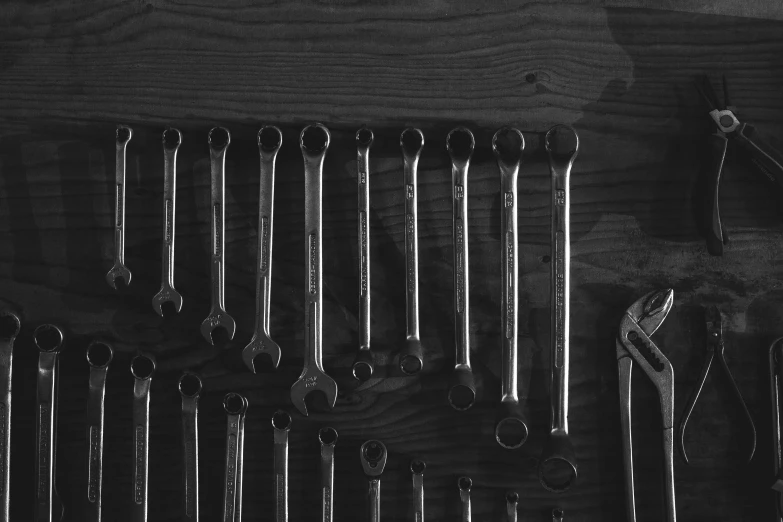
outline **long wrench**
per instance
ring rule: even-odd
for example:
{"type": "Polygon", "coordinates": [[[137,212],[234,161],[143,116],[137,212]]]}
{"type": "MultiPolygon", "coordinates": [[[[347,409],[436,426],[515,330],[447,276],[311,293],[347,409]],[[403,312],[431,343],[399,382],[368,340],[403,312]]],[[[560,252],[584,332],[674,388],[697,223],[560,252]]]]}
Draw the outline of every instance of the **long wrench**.
{"type": "Polygon", "coordinates": [[[138,353],[131,361],[131,372],[134,378],[132,418],[134,431],[133,432],[134,457],[133,476],[133,501],[131,511],[131,521],[136,522],[146,522],[148,515],[148,477],[149,433],[150,420],[149,416],[150,392],[151,382],[156,366],[155,358],[152,354],[138,353]]]}
{"type": "Polygon", "coordinates": [[[330,408],[335,406],[337,395],[337,383],[324,372],[322,364],[322,337],[323,307],[322,284],[322,194],[323,162],[330,143],[330,135],[328,129],[319,123],[304,127],[300,135],[300,147],[304,160],[305,182],[305,252],[307,261],[306,272],[305,315],[305,345],[303,370],[299,378],[291,387],[291,400],[295,407],[304,415],[308,415],[305,399],[311,392],[318,391],[323,393],[330,408]]]}
{"type": "Polygon", "coordinates": [[[371,337],[371,293],[370,270],[370,202],[369,179],[370,175],[369,164],[369,152],[375,136],[369,128],[363,128],[356,132],[357,152],[358,217],[359,283],[360,302],[359,315],[360,344],[352,370],[354,378],[361,382],[365,382],[371,378],[374,370],[374,363],[370,345],[371,337]]]}
{"type": "Polygon", "coordinates": [[[545,144],[549,159],[552,186],[551,195],[551,277],[550,281],[551,319],[551,353],[550,357],[551,377],[550,405],[551,412],[549,437],[539,464],[539,480],[548,491],[559,492],[567,490],[577,478],[578,471],[574,449],[568,434],[568,393],[569,371],[570,302],[570,174],[573,163],[578,154],[579,142],[577,133],[570,126],[556,125],[546,133],[545,144]],[[570,476],[567,481],[555,483],[547,475],[558,462],[565,464],[570,476]]]}
{"type": "Polygon", "coordinates": [[[171,127],[163,132],[162,139],[164,155],[164,226],[162,244],[162,265],[161,286],[159,292],[153,297],[152,302],[153,309],[163,318],[163,304],[167,302],[172,303],[177,314],[181,311],[183,299],[174,286],[174,251],[176,204],[176,162],[178,149],[182,140],[180,131],[171,127]]]}
{"type": "Polygon", "coordinates": [[[515,492],[508,492],[506,495],[506,508],[507,522],[517,522],[518,518],[517,509],[519,499],[519,495],[515,492]]]}
{"type": "Polygon", "coordinates": [[[282,133],[276,126],[264,126],[259,131],[257,137],[260,159],[259,207],[257,259],[256,272],[256,310],[254,334],[250,342],[242,351],[242,359],[251,372],[256,373],[255,358],[265,354],[269,358],[273,368],[277,368],[281,357],[281,348],[270,338],[270,308],[272,273],[272,248],[273,228],[275,163],[277,154],[282,144],[282,133]]]}
{"type": "Polygon", "coordinates": [[[126,286],[130,284],[131,278],[131,273],[125,265],[124,247],[125,243],[125,226],[126,150],[133,133],[130,127],[119,125],[116,130],[115,149],[116,178],[115,185],[115,243],[114,262],[113,266],[106,275],[106,281],[112,288],[116,289],[116,279],[121,278],[126,286]]]}
{"type": "Polygon", "coordinates": [[[454,128],[448,135],[446,142],[452,165],[453,231],[454,263],[454,309],[456,354],[455,367],[450,380],[448,399],[453,408],[463,411],[469,409],[475,401],[476,393],[474,378],[470,363],[469,281],[468,256],[468,169],[475,145],[474,137],[469,129],[462,127],[454,128]]]}
{"type": "Polygon", "coordinates": [[[412,476],[413,500],[414,522],[423,522],[424,518],[424,490],[423,477],[426,466],[425,462],[420,460],[413,460],[410,465],[412,476]]]}
{"type": "Polygon", "coordinates": [[[3,396],[0,400],[0,413],[2,430],[0,456],[0,498],[2,498],[2,506],[0,510],[0,522],[9,522],[10,488],[11,425],[12,359],[14,341],[21,328],[20,318],[13,312],[9,310],[5,310],[0,313],[0,392],[3,396]]]}
{"type": "Polygon", "coordinates": [[[241,522],[242,496],[243,461],[245,415],[249,404],[245,397],[237,393],[229,392],[224,398],[223,404],[227,417],[226,448],[225,475],[223,503],[223,522],[241,522]]]}
{"type": "Polygon", "coordinates": [[[336,430],[330,427],[326,427],[319,430],[319,439],[321,446],[321,479],[322,501],[322,522],[332,522],[333,518],[333,502],[334,480],[334,451],[336,442],[338,436],[336,430]]]}
{"type": "Polygon", "coordinates": [[[90,367],[89,378],[87,422],[88,462],[87,505],[87,522],[100,522],[102,513],[102,497],[104,421],[105,407],[104,403],[107,375],[110,364],[113,358],[113,349],[109,344],[99,341],[94,341],[87,347],[86,358],[90,367]]]}
{"type": "Polygon", "coordinates": [[[235,320],[226,312],[224,302],[225,276],[225,158],[227,149],[230,143],[230,133],[226,128],[216,127],[210,130],[208,137],[210,152],[211,176],[211,281],[212,288],[210,313],[201,325],[201,333],[210,344],[214,344],[212,333],[216,328],[221,327],[226,331],[229,339],[233,339],[236,328],[235,320]]]}
{"type": "Polygon", "coordinates": [[[288,435],[292,420],[289,414],[282,410],[277,410],[272,418],[272,425],[274,429],[274,462],[275,484],[275,518],[276,522],[288,522],[288,435]]]}
{"type": "Polygon", "coordinates": [[[406,342],[399,355],[399,364],[401,371],[407,375],[417,374],[423,367],[423,349],[421,343],[419,323],[418,268],[418,235],[417,212],[417,166],[424,144],[424,136],[420,129],[408,128],[402,132],[400,139],[404,165],[403,174],[403,182],[405,194],[405,238],[406,294],[406,342]]]}
{"type": "Polygon", "coordinates": [[[360,447],[360,457],[363,469],[365,474],[368,479],[368,518],[370,522],[380,522],[380,510],[381,504],[380,500],[381,474],[383,473],[387,459],[387,451],[385,446],[382,442],[375,440],[368,440],[360,447]]]}
{"type": "Polygon", "coordinates": [[[471,522],[471,510],[470,491],[472,487],[472,480],[466,476],[458,478],[458,487],[459,489],[462,508],[461,522],[471,522]]]}
{"type": "Polygon", "coordinates": [[[183,503],[184,513],[183,520],[190,522],[199,522],[199,470],[198,463],[199,459],[198,442],[198,403],[202,387],[202,381],[198,375],[186,372],[179,378],[178,387],[182,402],[182,434],[184,465],[183,477],[184,489],[183,503]]]}

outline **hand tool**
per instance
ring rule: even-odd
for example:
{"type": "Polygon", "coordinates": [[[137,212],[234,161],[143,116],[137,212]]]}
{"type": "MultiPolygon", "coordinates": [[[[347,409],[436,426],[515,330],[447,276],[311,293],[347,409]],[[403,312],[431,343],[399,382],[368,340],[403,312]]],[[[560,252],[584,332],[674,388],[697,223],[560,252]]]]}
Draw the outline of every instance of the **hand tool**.
{"type": "Polygon", "coordinates": [[[678,446],[685,463],[689,463],[684,444],[685,429],[690,416],[702,390],[713,361],[716,356],[719,363],[732,385],[733,391],[742,407],[748,422],[752,436],[752,443],[747,461],[752,460],[756,446],[756,432],[753,420],[742,397],[738,387],[728,367],[724,356],[725,346],[722,331],[722,314],[716,306],[711,306],[706,309],[707,334],[706,345],[708,356],[703,367],[699,383],[689,399],[682,416],[678,431],[678,446]]]}
{"type": "Polygon", "coordinates": [[[275,518],[276,522],[288,522],[288,435],[292,420],[289,414],[282,410],[277,410],[272,418],[272,425],[274,429],[274,462],[275,484],[275,518]]]}
{"type": "Polygon", "coordinates": [[[783,412],[781,400],[781,391],[783,387],[783,349],[783,336],[771,343],[769,354],[770,382],[772,413],[774,467],[775,480],[772,485],[775,500],[776,522],[783,522],[783,452],[782,448],[783,440],[783,412]]]}
{"type": "Polygon", "coordinates": [[[471,522],[471,511],[470,492],[472,485],[472,480],[466,476],[458,478],[458,485],[460,492],[460,497],[462,508],[461,522],[471,522]]]}
{"type": "Polygon", "coordinates": [[[330,427],[326,427],[319,430],[319,439],[321,446],[321,479],[322,501],[322,522],[332,522],[333,518],[333,502],[334,480],[334,451],[336,442],[338,436],[336,430],[330,427]]]}
{"type": "Polygon", "coordinates": [[[525,145],[524,137],[519,130],[507,127],[499,130],[493,135],[492,146],[500,172],[502,200],[504,209],[501,213],[501,272],[502,276],[501,317],[501,345],[503,357],[502,378],[502,393],[495,428],[495,437],[500,446],[509,449],[516,449],[524,444],[528,436],[528,429],[518,395],[518,325],[517,314],[518,286],[517,181],[519,168],[525,145]]]}
{"type": "Polygon", "coordinates": [[[639,365],[656,387],[660,400],[663,425],[664,468],[665,490],[665,510],[668,522],[676,522],[673,456],[673,438],[674,377],[671,364],[661,351],[650,338],[666,318],[673,304],[673,289],[650,292],[632,304],[621,321],[616,346],[619,376],[621,422],[623,438],[623,456],[625,472],[627,518],[629,522],[636,522],[631,413],[631,373],[634,361],[639,365]]]}
{"type": "Polygon", "coordinates": [[[307,261],[306,273],[305,312],[305,345],[303,370],[299,378],[291,387],[291,400],[295,407],[304,415],[308,415],[305,399],[312,392],[319,391],[323,393],[330,408],[334,407],[337,396],[337,383],[324,372],[322,364],[322,334],[323,312],[322,279],[322,194],[323,162],[330,143],[330,134],[327,128],[320,124],[313,124],[304,128],[300,135],[300,146],[304,160],[305,182],[305,253],[307,261]]]}
{"type": "Polygon", "coordinates": [[[721,104],[708,76],[703,74],[695,79],[695,86],[705,104],[710,109],[709,114],[717,127],[717,132],[710,137],[709,148],[707,189],[705,193],[704,216],[703,226],[708,250],[711,255],[722,255],[724,244],[728,243],[728,234],[722,225],[719,210],[719,185],[729,141],[736,143],[749,159],[767,179],[777,186],[779,191],[783,191],[783,155],[764,140],[753,125],[740,122],[735,115],[736,108],[731,106],[725,76],[723,78],[724,103],[721,104]]]}
{"type": "Polygon", "coordinates": [[[372,145],[374,137],[371,129],[363,128],[356,132],[357,152],[358,214],[358,241],[360,277],[359,291],[360,297],[359,317],[360,345],[352,369],[353,377],[363,383],[371,378],[374,370],[374,363],[370,345],[371,337],[371,305],[370,258],[370,218],[369,203],[370,199],[369,182],[369,151],[372,145]]]}
{"type": "Polygon", "coordinates": [[[413,494],[414,522],[423,522],[424,518],[424,496],[423,475],[426,468],[425,462],[420,460],[413,460],[410,465],[411,473],[412,471],[413,494]]]}
{"type": "Polygon", "coordinates": [[[199,522],[199,468],[198,463],[199,459],[198,442],[198,403],[202,387],[202,382],[199,376],[193,373],[186,372],[179,378],[178,387],[182,402],[182,411],[181,415],[182,427],[182,440],[184,464],[183,477],[184,486],[183,507],[184,515],[183,520],[190,522],[199,522]]]}
{"type": "Polygon", "coordinates": [[[245,397],[237,393],[228,393],[224,398],[223,404],[227,419],[225,477],[223,501],[223,522],[241,522],[243,464],[244,432],[245,417],[248,402],[245,397]]]}
{"type": "Polygon", "coordinates": [[[101,341],[93,341],[87,346],[86,358],[90,367],[89,380],[87,414],[87,434],[88,450],[87,461],[88,465],[87,504],[87,522],[100,522],[102,514],[102,469],[104,430],[105,396],[106,382],[108,370],[113,357],[113,348],[108,344],[101,341]]]}
{"type": "Polygon", "coordinates": [[[517,512],[517,508],[519,499],[519,495],[515,492],[508,492],[506,495],[506,504],[507,522],[517,522],[518,518],[517,512]]]}
{"type": "Polygon", "coordinates": [[[558,508],[554,508],[552,512],[552,522],[563,522],[564,517],[564,513],[563,510],[558,508]]]}
{"type": "Polygon", "coordinates": [[[35,473],[36,495],[35,514],[34,518],[36,522],[50,522],[63,519],[64,509],[55,484],[56,466],[57,426],[59,368],[59,353],[63,345],[64,335],[56,325],[44,324],[36,328],[33,335],[35,343],[39,350],[37,389],[36,440],[36,462],[35,473]]]}
{"type": "Polygon", "coordinates": [[[380,522],[380,500],[381,474],[383,473],[387,459],[387,451],[385,446],[382,442],[375,440],[368,440],[360,447],[360,458],[365,475],[368,479],[368,518],[370,522],[380,522]]]}
{"type": "Polygon", "coordinates": [[[402,133],[400,139],[404,165],[403,174],[403,182],[405,194],[405,237],[406,307],[406,342],[399,355],[399,364],[401,371],[407,375],[417,374],[423,367],[423,349],[421,343],[419,326],[418,271],[418,235],[417,212],[417,166],[424,144],[424,137],[422,131],[416,128],[406,128],[402,133]]]}
{"type": "Polygon", "coordinates": [[[216,328],[221,327],[226,331],[229,339],[233,339],[236,328],[235,320],[226,312],[224,303],[225,275],[225,158],[227,149],[230,143],[230,133],[226,128],[216,127],[210,130],[208,137],[210,152],[211,174],[211,240],[212,244],[211,267],[211,280],[212,288],[210,313],[201,326],[201,333],[210,344],[214,344],[212,333],[216,328]]]}
{"type": "Polygon", "coordinates": [[[578,470],[574,449],[568,433],[568,402],[570,327],[570,173],[579,148],[579,139],[575,130],[565,125],[555,125],[545,135],[545,147],[548,154],[551,177],[551,210],[550,315],[551,334],[550,347],[550,368],[551,372],[550,393],[550,433],[539,466],[539,479],[544,488],[553,492],[564,492],[577,480],[578,470]],[[556,468],[563,468],[562,463],[570,476],[568,480],[555,482],[550,476],[556,468]]]}
{"type": "Polygon", "coordinates": [[[131,280],[131,273],[125,265],[125,257],[124,253],[125,239],[125,195],[126,165],[126,153],[127,145],[133,134],[130,127],[119,125],[116,131],[116,157],[115,208],[115,243],[114,262],[113,266],[106,275],[107,283],[116,290],[116,279],[121,278],[127,287],[131,280]]]}
{"type": "Polygon", "coordinates": [[[255,364],[256,357],[263,355],[268,357],[272,367],[277,369],[281,356],[281,348],[270,338],[270,309],[272,274],[272,252],[274,201],[275,164],[277,154],[282,144],[282,133],[276,126],[264,126],[259,131],[257,137],[260,161],[258,240],[256,274],[256,309],[254,333],[250,343],[242,350],[242,357],[245,364],[253,374],[257,372],[255,364]]]}
{"type": "Polygon", "coordinates": [[[0,402],[0,413],[2,428],[0,456],[0,496],[3,505],[0,509],[0,522],[9,522],[10,488],[11,426],[12,370],[13,348],[14,342],[21,328],[21,323],[18,315],[9,310],[3,310],[0,314],[0,391],[2,395],[0,402]]]}
{"type": "Polygon", "coordinates": [[[174,286],[174,258],[175,250],[174,246],[175,232],[176,200],[176,167],[177,153],[182,140],[180,131],[172,127],[163,132],[162,139],[164,158],[164,226],[162,244],[162,265],[161,286],[159,292],[153,297],[152,302],[153,309],[163,318],[163,303],[171,303],[178,314],[181,310],[183,299],[174,286]]]}
{"type": "Polygon", "coordinates": [[[134,378],[133,399],[133,410],[132,415],[134,430],[133,440],[134,448],[133,483],[133,500],[130,519],[134,522],[146,522],[148,515],[148,482],[149,432],[150,420],[149,416],[150,392],[151,382],[156,366],[156,361],[153,355],[139,352],[131,361],[131,372],[134,378]]]}
{"type": "Polygon", "coordinates": [[[455,367],[450,380],[448,398],[452,407],[461,411],[469,409],[475,401],[476,393],[474,378],[470,363],[469,281],[468,258],[468,181],[467,177],[469,165],[475,145],[474,137],[469,129],[462,127],[454,128],[448,135],[446,142],[452,165],[453,235],[454,259],[453,263],[455,336],[456,352],[455,367]]]}

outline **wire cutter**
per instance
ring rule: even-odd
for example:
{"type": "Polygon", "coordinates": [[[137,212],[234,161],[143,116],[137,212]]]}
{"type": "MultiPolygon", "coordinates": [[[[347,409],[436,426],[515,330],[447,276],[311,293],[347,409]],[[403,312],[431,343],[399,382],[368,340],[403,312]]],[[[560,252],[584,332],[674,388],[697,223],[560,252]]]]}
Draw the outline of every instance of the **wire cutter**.
{"type": "Polygon", "coordinates": [[[713,361],[716,357],[732,385],[733,390],[741,405],[749,424],[752,435],[751,449],[748,458],[748,463],[754,456],[756,445],[756,432],[754,423],[751,415],[742,397],[738,387],[728,367],[724,356],[725,346],[722,331],[722,316],[720,310],[715,306],[710,306],[705,311],[707,331],[706,345],[708,356],[703,366],[699,383],[697,387],[692,394],[684,411],[678,430],[678,446],[685,463],[689,463],[684,444],[684,435],[687,423],[702,390],[713,361]]]}
{"type": "Polygon", "coordinates": [[[728,243],[728,234],[722,225],[719,210],[719,185],[729,139],[738,145],[748,156],[750,160],[767,179],[777,186],[779,191],[783,191],[783,155],[761,138],[753,125],[740,122],[734,114],[736,109],[730,103],[725,75],[722,80],[725,104],[720,103],[707,75],[696,78],[695,85],[701,97],[710,110],[709,115],[717,126],[717,132],[710,137],[709,148],[710,152],[706,183],[703,226],[709,254],[718,256],[723,254],[723,245],[728,243]]]}
{"type": "Polygon", "coordinates": [[[673,442],[674,377],[672,365],[650,338],[666,318],[673,304],[673,289],[650,292],[635,302],[626,312],[621,321],[616,345],[619,375],[619,381],[623,443],[623,455],[626,485],[627,522],[636,522],[634,483],[631,414],[631,371],[634,363],[638,364],[656,387],[660,400],[663,425],[664,469],[666,503],[665,508],[668,522],[676,522],[673,455],[673,442]]]}

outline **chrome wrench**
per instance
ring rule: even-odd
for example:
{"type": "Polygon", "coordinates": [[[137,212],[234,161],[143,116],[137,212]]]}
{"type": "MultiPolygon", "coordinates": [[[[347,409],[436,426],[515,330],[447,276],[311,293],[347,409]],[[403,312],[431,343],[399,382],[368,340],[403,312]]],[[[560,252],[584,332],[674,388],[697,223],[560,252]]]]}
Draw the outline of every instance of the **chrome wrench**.
{"type": "Polygon", "coordinates": [[[551,416],[550,433],[539,466],[539,480],[546,489],[553,492],[566,491],[576,479],[578,470],[573,445],[568,434],[568,392],[569,370],[570,302],[570,174],[573,163],[578,153],[579,142],[577,133],[570,127],[557,124],[546,133],[545,144],[549,159],[552,186],[551,267],[550,293],[551,307],[551,387],[550,396],[551,416]],[[547,476],[558,462],[565,464],[570,477],[566,482],[553,483],[547,476]]]}
{"type": "Polygon", "coordinates": [[[517,509],[519,499],[519,495],[515,492],[508,492],[506,495],[506,504],[507,522],[517,522],[518,518],[517,509]]]}
{"type": "Polygon", "coordinates": [[[265,354],[269,359],[273,368],[277,368],[281,357],[281,348],[270,338],[270,308],[272,273],[272,248],[273,228],[275,163],[277,154],[282,144],[282,133],[276,126],[264,126],[259,131],[257,137],[260,159],[259,208],[257,259],[256,272],[256,310],[254,334],[250,342],[242,351],[243,361],[250,371],[256,374],[255,358],[265,354]]]}
{"type": "Polygon", "coordinates": [[[208,137],[210,151],[211,177],[211,282],[212,288],[210,313],[201,325],[201,333],[210,344],[214,344],[212,333],[216,328],[221,327],[226,331],[229,339],[233,339],[236,328],[235,320],[225,311],[224,295],[225,283],[225,267],[224,263],[225,253],[225,158],[227,149],[230,143],[230,133],[226,128],[216,127],[210,130],[208,137]]]}
{"type": "Polygon", "coordinates": [[[368,479],[368,518],[370,522],[380,522],[380,498],[381,476],[384,470],[387,459],[387,451],[385,446],[382,442],[375,440],[368,440],[360,447],[360,457],[363,469],[365,474],[368,479]]]}
{"type": "Polygon", "coordinates": [[[462,508],[461,522],[471,522],[471,509],[470,492],[472,485],[472,480],[466,476],[458,478],[458,485],[460,493],[460,497],[462,508]]]}
{"type": "Polygon", "coordinates": [[[400,353],[399,364],[401,371],[407,375],[417,374],[423,367],[423,349],[421,344],[419,324],[418,273],[418,236],[417,213],[417,166],[424,144],[424,137],[421,131],[415,128],[407,128],[402,133],[400,139],[404,165],[403,181],[405,194],[405,252],[406,292],[406,342],[400,353]]]}
{"type": "Polygon", "coordinates": [[[358,216],[358,242],[360,277],[359,291],[360,297],[359,320],[360,345],[352,369],[353,377],[362,383],[371,378],[374,370],[374,363],[370,345],[371,339],[371,305],[370,258],[370,228],[369,153],[374,137],[371,129],[363,128],[356,132],[357,152],[358,216]]]}
{"type": "Polygon", "coordinates": [[[282,410],[277,410],[272,418],[272,425],[274,429],[274,462],[275,484],[275,518],[276,522],[288,522],[288,435],[292,420],[289,414],[282,410]]]}
{"type": "Polygon", "coordinates": [[[116,279],[121,278],[126,286],[130,284],[131,278],[131,273],[125,265],[124,247],[125,243],[125,226],[126,150],[133,133],[130,127],[121,125],[117,127],[116,134],[115,160],[116,166],[115,197],[115,243],[114,262],[113,266],[106,275],[106,281],[112,288],[116,289],[116,279]]]}
{"type": "Polygon", "coordinates": [[[468,169],[475,145],[474,137],[469,129],[462,127],[454,128],[448,135],[446,142],[452,165],[453,231],[454,261],[454,309],[456,354],[455,367],[450,380],[448,399],[453,408],[463,411],[469,409],[475,401],[476,393],[474,378],[470,363],[469,281],[468,258],[468,169]]]}
{"type": "Polygon", "coordinates": [[[245,397],[237,393],[228,393],[224,398],[223,404],[227,417],[226,450],[225,475],[223,503],[223,522],[241,522],[242,494],[243,462],[244,434],[245,415],[249,404],[245,397]]]}
{"type": "Polygon", "coordinates": [[[501,341],[503,358],[502,377],[502,395],[495,428],[495,437],[500,446],[507,449],[517,449],[527,441],[528,429],[518,395],[518,318],[517,314],[518,286],[517,180],[520,165],[525,145],[524,137],[519,130],[506,127],[497,131],[493,137],[492,146],[500,172],[503,209],[501,213],[502,285],[501,310],[501,341]]]}
{"type": "Polygon", "coordinates": [[[304,160],[305,182],[305,228],[306,236],[305,251],[307,261],[305,303],[305,345],[303,370],[299,378],[291,387],[291,400],[295,407],[304,415],[308,414],[305,399],[311,392],[318,391],[323,393],[330,408],[334,407],[337,396],[337,383],[324,372],[322,364],[322,330],[323,308],[322,283],[322,194],[323,162],[330,143],[330,135],[328,129],[319,123],[304,127],[300,135],[300,146],[304,160]]]}
{"type": "Polygon", "coordinates": [[[413,460],[410,465],[410,468],[412,473],[414,520],[414,522],[423,522],[424,518],[424,496],[423,475],[426,468],[425,462],[418,460],[413,460]]]}
{"type": "Polygon", "coordinates": [[[552,522],[563,522],[564,517],[564,513],[563,510],[558,508],[554,508],[552,512],[552,522]]]}
{"type": "Polygon", "coordinates": [[[108,369],[113,358],[113,349],[109,344],[99,341],[94,341],[87,347],[86,358],[90,368],[89,379],[87,421],[88,462],[87,507],[87,522],[100,522],[102,515],[103,442],[104,438],[105,392],[108,369]]]}
{"type": "Polygon", "coordinates": [[[184,513],[183,520],[190,522],[199,522],[199,469],[198,462],[199,458],[198,443],[198,403],[202,387],[202,381],[198,375],[186,372],[179,378],[178,387],[182,402],[182,414],[181,412],[184,467],[183,475],[184,491],[183,503],[184,513]]]}
{"type": "Polygon", "coordinates": [[[0,508],[0,522],[9,522],[10,490],[11,423],[12,361],[14,341],[21,329],[21,323],[19,317],[13,311],[5,310],[0,313],[0,392],[2,392],[2,400],[0,400],[0,413],[2,428],[0,459],[0,494],[2,501],[2,508],[0,508]]]}
{"type": "Polygon", "coordinates": [[[148,482],[149,428],[150,424],[149,411],[151,382],[156,366],[155,358],[151,354],[139,353],[131,359],[131,372],[134,378],[132,418],[134,430],[133,435],[134,458],[133,475],[133,501],[131,511],[131,521],[136,522],[146,522],[148,515],[148,482]]]}
{"type": "Polygon", "coordinates": [[[338,435],[336,431],[330,427],[319,429],[319,439],[321,446],[321,478],[322,500],[322,522],[332,522],[333,518],[333,501],[334,479],[334,450],[338,435]]]}
{"type": "Polygon", "coordinates": [[[176,204],[176,162],[178,149],[182,140],[180,131],[171,127],[163,132],[162,139],[164,155],[164,225],[162,245],[162,267],[161,286],[159,292],[153,297],[152,302],[153,309],[163,318],[163,303],[172,303],[177,314],[181,311],[183,299],[174,286],[174,251],[176,204]]]}

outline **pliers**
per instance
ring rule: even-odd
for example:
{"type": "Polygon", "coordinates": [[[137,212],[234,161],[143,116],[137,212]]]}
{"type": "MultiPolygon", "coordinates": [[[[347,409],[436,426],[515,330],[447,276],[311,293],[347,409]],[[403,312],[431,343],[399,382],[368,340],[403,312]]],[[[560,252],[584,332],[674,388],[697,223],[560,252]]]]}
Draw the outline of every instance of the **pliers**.
{"type": "Polygon", "coordinates": [[[728,234],[722,225],[719,210],[719,184],[729,140],[737,144],[748,155],[750,160],[767,179],[777,186],[779,191],[783,191],[783,155],[772,147],[761,138],[753,125],[740,122],[734,114],[735,108],[730,103],[725,75],[722,80],[724,95],[724,104],[720,103],[707,75],[696,78],[695,85],[701,97],[710,110],[709,115],[717,126],[717,132],[710,137],[705,198],[703,213],[704,221],[703,226],[709,254],[718,256],[723,254],[723,245],[728,243],[728,234]]]}
{"type": "Polygon", "coordinates": [[[663,427],[664,465],[666,503],[665,508],[668,522],[676,522],[673,455],[673,442],[674,379],[672,365],[650,338],[666,318],[673,304],[673,289],[650,292],[635,302],[626,312],[621,321],[616,346],[619,376],[619,383],[623,445],[623,455],[626,484],[626,505],[628,522],[636,522],[633,465],[632,431],[631,426],[631,372],[634,362],[639,365],[656,387],[660,399],[663,427]]]}

